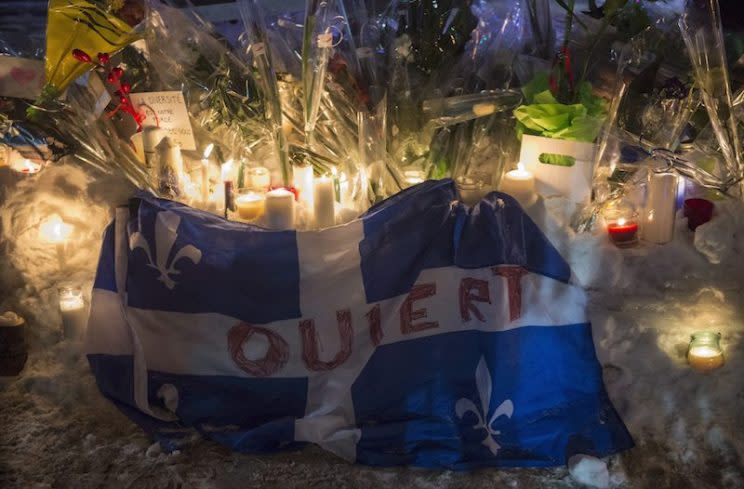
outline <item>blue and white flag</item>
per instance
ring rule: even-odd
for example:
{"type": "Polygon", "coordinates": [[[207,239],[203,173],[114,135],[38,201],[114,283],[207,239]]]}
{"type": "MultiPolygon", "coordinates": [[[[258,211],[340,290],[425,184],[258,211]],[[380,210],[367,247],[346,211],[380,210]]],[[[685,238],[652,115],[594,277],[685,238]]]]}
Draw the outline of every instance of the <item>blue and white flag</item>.
{"type": "Polygon", "coordinates": [[[632,440],[605,392],[587,318],[585,291],[572,284],[569,266],[511,196],[495,192],[470,209],[456,202],[451,180],[420,183],[370,209],[363,217],[345,225],[319,231],[273,231],[234,222],[144,193],[119,210],[106,232],[95,285],[87,339],[88,357],[100,389],[134,420],[168,447],[195,431],[239,451],[269,451],[304,442],[315,443],[347,459],[369,465],[410,465],[464,469],[486,466],[551,466],[563,464],[574,452],[603,456],[632,447],[632,440]]]}

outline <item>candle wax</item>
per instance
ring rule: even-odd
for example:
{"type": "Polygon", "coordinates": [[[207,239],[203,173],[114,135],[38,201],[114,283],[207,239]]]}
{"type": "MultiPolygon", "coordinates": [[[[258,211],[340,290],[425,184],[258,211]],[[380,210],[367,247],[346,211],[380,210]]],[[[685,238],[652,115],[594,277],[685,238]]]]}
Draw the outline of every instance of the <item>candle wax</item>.
{"type": "Polygon", "coordinates": [[[239,196],[236,200],[237,211],[240,217],[247,220],[252,220],[263,214],[264,210],[264,197],[257,193],[250,192],[239,196]]]}
{"type": "Polygon", "coordinates": [[[285,230],[294,228],[295,224],[294,195],[293,193],[283,188],[279,188],[268,192],[266,195],[265,206],[265,221],[268,228],[276,230],[285,230]]]}
{"type": "Polygon", "coordinates": [[[704,345],[692,347],[688,353],[688,363],[695,369],[701,372],[708,372],[716,369],[720,367],[724,364],[724,359],[723,354],[719,349],[704,345]]]}
{"type": "Polygon", "coordinates": [[[608,231],[610,238],[616,245],[621,246],[624,244],[634,244],[637,240],[637,235],[639,227],[637,223],[633,222],[619,222],[617,223],[608,225],[608,231]]]}
{"type": "Polygon", "coordinates": [[[315,219],[316,225],[320,228],[332,227],[335,223],[335,194],[334,183],[332,179],[327,177],[320,177],[314,181],[314,203],[315,219]]]}
{"type": "Polygon", "coordinates": [[[527,207],[531,205],[535,202],[537,196],[535,192],[535,180],[533,174],[523,169],[520,162],[518,169],[507,172],[501,182],[501,191],[510,195],[516,199],[523,207],[527,207]]]}

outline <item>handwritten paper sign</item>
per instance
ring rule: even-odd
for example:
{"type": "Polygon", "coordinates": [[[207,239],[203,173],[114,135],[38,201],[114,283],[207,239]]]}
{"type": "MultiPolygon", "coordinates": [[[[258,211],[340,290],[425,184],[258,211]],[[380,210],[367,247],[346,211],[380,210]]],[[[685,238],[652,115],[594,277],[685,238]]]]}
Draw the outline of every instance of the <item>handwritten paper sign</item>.
{"type": "Polygon", "coordinates": [[[0,96],[28,99],[35,99],[40,95],[45,79],[43,61],[9,56],[0,56],[0,96]]]}
{"type": "Polygon", "coordinates": [[[195,140],[183,94],[179,91],[165,91],[163,92],[154,92],[134,93],[130,94],[132,104],[138,110],[145,113],[146,117],[145,125],[155,125],[156,114],[159,125],[164,131],[185,150],[196,150],[195,140]]]}

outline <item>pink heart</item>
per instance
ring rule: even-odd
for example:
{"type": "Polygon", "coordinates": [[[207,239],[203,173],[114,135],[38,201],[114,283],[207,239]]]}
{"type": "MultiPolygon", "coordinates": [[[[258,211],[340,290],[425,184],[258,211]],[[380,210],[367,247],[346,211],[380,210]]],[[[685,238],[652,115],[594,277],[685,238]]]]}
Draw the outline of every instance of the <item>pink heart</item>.
{"type": "Polygon", "coordinates": [[[18,84],[23,85],[27,84],[33,81],[36,77],[36,72],[31,69],[24,69],[17,67],[13,67],[10,72],[11,77],[15,80],[18,84]]]}

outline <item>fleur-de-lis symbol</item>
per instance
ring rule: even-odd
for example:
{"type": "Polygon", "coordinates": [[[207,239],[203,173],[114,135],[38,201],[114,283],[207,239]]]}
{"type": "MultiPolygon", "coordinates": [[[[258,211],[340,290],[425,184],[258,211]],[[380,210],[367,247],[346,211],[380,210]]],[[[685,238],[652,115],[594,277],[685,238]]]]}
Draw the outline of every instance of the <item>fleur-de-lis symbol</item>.
{"type": "Polygon", "coordinates": [[[203,253],[193,245],[187,245],[181,248],[169,262],[168,258],[177,238],[177,230],[180,223],[180,216],[170,211],[159,212],[156,217],[155,226],[155,245],[156,251],[155,260],[153,260],[151,249],[147,239],[138,231],[133,233],[130,237],[130,250],[141,248],[146,254],[148,261],[148,266],[161,272],[158,280],[162,281],[167,288],[171,290],[175,287],[176,281],[171,277],[180,273],[175,267],[176,263],[183,258],[189,259],[195,264],[199,263],[203,253]]]}
{"type": "Polygon", "coordinates": [[[497,418],[504,416],[510,419],[515,409],[511,400],[506,400],[499,405],[492,413],[490,419],[487,418],[489,414],[492,386],[491,376],[484,358],[482,356],[476,369],[476,384],[482,409],[480,411],[473,401],[467,398],[462,398],[458,400],[455,406],[455,411],[458,418],[462,419],[466,412],[471,412],[476,416],[477,422],[472,428],[476,430],[485,429],[487,435],[482,442],[491,452],[496,457],[501,447],[496,441],[494,437],[500,434],[500,431],[493,429],[492,425],[497,418]]]}

